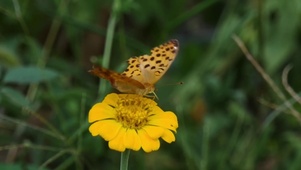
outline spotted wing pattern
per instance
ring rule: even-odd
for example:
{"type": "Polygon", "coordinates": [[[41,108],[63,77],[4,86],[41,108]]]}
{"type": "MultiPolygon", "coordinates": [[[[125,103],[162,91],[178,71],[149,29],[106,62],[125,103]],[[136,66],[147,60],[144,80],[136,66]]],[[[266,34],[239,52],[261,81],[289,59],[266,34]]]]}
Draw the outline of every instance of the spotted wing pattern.
{"type": "Polygon", "coordinates": [[[175,58],[178,52],[179,46],[179,42],[175,39],[173,39],[159,46],[152,49],[150,55],[142,55],[144,56],[130,58],[128,61],[129,67],[128,65],[127,69],[121,74],[136,80],[142,83],[142,84],[146,84],[145,83],[154,85],[166,72],[175,58]]]}
{"type": "Polygon", "coordinates": [[[129,58],[128,63],[129,65],[125,71],[121,74],[108,69],[103,68],[98,66],[94,66],[89,72],[101,78],[109,80],[113,87],[114,87],[121,92],[126,93],[132,93],[136,94],[145,95],[154,91],[154,85],[166,72],[175,58],[178,52],[179,44],[177,40],[173,39],[159,46],[152,49],[150,55],[145,55],[138,57],[129,58]]]}

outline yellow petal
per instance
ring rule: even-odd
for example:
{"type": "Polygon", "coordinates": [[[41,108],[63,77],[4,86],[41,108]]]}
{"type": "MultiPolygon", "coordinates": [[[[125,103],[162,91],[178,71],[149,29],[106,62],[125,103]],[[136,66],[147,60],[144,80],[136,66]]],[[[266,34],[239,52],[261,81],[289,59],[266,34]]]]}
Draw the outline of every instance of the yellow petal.
{"type": "Polygon", "coordinates": [[[175,121],[177,121],[177,117],[176,116],[173,112],[169,111],[164,112],[163,110],[162,112],[162,109],[158,107],[154,107],[153,109],[154,110],[152,111],[157,113],[151,116],[154,118],[158,118],[157,117],[161,118],[168,119],[175,121]]]}
{"type": "Polygon", "coordinates": [[[114,93],[110,93],[112,94],[108,94],[103,101],[103,103],[105,103],[111,106],[117,107],[115,106],[117,106],[117,102],[115,101],[118,101],[119,97],[118,94],[114,93]]]}
{"type": "Polygon", "coordinates": [[[125,150],[125,148],[123,140],[125,133],[125,129],[123,128],[121,128],[118,135],[113,139],[114,140],[109,141],[109,148],[120,152],[124,152],[125,150]]]}
{"type": "Polygon", "coordinates": [[[146,101],[150,104],[148,105],[152,105],[154,107],[158,106],[157,105],[157,103],[153,100],[146,98],[145,97],[146,101]]]}
{"type": "Polygon", "coordinates": [[[160,138],[163,134],[165,129],[161,127],[155,126],[144,126],[143,129],[148,134],[150,138],[155,139],[156,139],[160,138]]]}
{"type": "Polygon", "coordinates": [[[174,142],[175,141],[175,137],[173,133],[169,130],[165,130],[163,135],[162,138],[162,139],[168,143],[174,142]]]}
{"type": "Polygon", "coordinates": [[[160,143],[158,139],[151,139],[144,130],[140,130],[139,129],[138,134],[140,138],[142,147],[145,152],[149,152],[154,151],[159,149],[160,145],[160,143]]]}
{"type": "Polygon", "coordinates": [[[96,136],[99,135],[100,131],[99,133],[100,130],[98,129],[101,129],[102,125],[101,121],[97,122],[96,122],[91,125],[90,124],[89,130],[92,135],[92,136],[96,136]]]}
{"type": "Polygon", "coordinates": [[[166,112],[162,113],[151,116],[149,121],[148,124],[151,125],[162,127],[175,131],[178,127],[178,123],[177,118],[173,112],[166,112]]]}
{"type": "Polygon", "coordinates": [[[151,119],[153,120],[149,120],[148,125],[156,126],[168,129],[175,131],[176,131],[176,130],[178,126],[178,124],[174,122],[169,121],[171,120],[161,119],[153,119],[155,120],[151,119]]]}
{"type": "Polygon", "coordinates": [[[138,136],[137,132],[133,129],[127,129],[127,130],[124,137],[124,144],[126,148],[132,149],[136,151],[137,151],[141,148],[141,144],[140,139],[138,136]]]}
{"type": "Polygon", "coordinates": [[[122,127],[120,123],[119,123],[114,120],[106,120],[102,121],[98,121],[94,123],[90,126],[89,130],[92,134],[94,136],[99,135],[103,137],[106,141],[110,141],[111,140],[117,136],[121,128],[122,127]]]}
{"type": "Polygon", "coordinates": [[[156,106],[152,107],[152,113],[151,114],[152,116],[159,115],[163,114],[164,112],[160,107],[156,106]]]}
{"type": "Polygon", "coordinates": [[[116,113],[116,112],[113,108],[108,105],[104,103],[99,103],[95,104],[90,110],[89,113],[89,117],[88,119],[90,123],[93,122],[98,121],[96,120],[101,120],[105,119],[114,118],[116,113]]]}

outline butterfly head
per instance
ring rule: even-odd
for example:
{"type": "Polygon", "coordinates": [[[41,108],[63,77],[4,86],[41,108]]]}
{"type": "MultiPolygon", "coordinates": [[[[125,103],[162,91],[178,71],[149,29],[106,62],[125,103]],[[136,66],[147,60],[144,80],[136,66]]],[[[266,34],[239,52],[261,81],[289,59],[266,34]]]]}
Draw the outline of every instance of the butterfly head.
{"type": "Polygon", "coordinates": [[[144,83],[145,88],[143,89],[138,90],[140,91],[136,91],[136,93],[143,96],[148,97],[155,99],[155,98],[158,99],[158,98],[155,92],[154,93],[155,89],[154,85],[146,83],[145,85],[144,83]]]}
{"type": "Polygon", "coordinates": [[[155,90],[155,89],[154,85],[147,83],[143,84],[144,86],[144,88],[140,89],[141,88],[137,88],[135,93],[141,95],[145,96],[151,93],[153,94],[155,90]]]}

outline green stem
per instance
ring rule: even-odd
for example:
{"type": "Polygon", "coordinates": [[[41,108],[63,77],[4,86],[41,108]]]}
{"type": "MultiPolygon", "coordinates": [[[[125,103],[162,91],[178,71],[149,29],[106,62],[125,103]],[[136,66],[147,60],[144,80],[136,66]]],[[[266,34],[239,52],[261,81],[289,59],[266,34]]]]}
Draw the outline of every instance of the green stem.
{"type": "Polygon", "coordinates": [[[120,170],[128,170],[128,163],[130,152],[129,148],[128,150],[127,148],[125,151],[121,153],[121,159],[120,166],[120,170]]]}
{"type": "Polygon", "coordinates": [[[20,5],[18,1],[19,0],[13,0],[14,7],[15,11],[15,15],[21,26],[26,35],[29,35],[29,32],[28,27],[27,27],[25,22],[23,18],[21,10],[20,5]]]}
{"type": "MultiPolygon", "coordinates": [[[[54,45],[56,39],[61,25],[61,21],[59,19],[55,18],[54,19],[51,25],[50,30],[47,36],[45,43],[43,47],[41,56],[39,60],[38,61],[37,66],[40,68],[44,68],[46,65],[52,49],[54,45]]],[[[39,84],[31,84],[29,87],[27,94],[27,98],[31,101],[34,101],[35,98],[39,87],[39,84]]],[[[58,14],[60,15],[64,14],[67,9],[69,2],[69,0],[63,0],[65,1],[61,1],[58,6],[58,14]]]]}
{"type": "MultiPolygon", "coordinates": [[[[115,0],[112,7],[112,11],[111,16],[110,16],[106,34],[106,37],[104,51],[102,62],[102,66],[106,68],[108,68],[110,63],[111,50],[113,41],[116,22],[119,13],[120,7],[120,0],[115,0]]],[[[99,88],[99,94],[104,94],[104,93],[106,90],[106,84],[104,81],[100,81],[99,88]]],[[[101,62],[100,60],[99,62],[101,62]]]]}

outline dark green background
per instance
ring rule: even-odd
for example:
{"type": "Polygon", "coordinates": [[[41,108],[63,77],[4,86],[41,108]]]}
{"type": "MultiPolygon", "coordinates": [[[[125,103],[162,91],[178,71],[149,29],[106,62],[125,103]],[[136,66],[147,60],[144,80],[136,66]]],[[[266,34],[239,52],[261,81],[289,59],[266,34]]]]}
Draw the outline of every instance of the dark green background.
{"type": "Polygon", "coordinates": [[[0,2],[0,160],[0,169],[84,169],[119,169],[120,153],[108,149],[107,143],[99,137],[92,137],[88,130],[87,116],[89,109],[109,92],[114,91],[107,81],[101,80],[101,88],[99,92],[99,79],[87,72],[95,61],[105,65],[102,61],[107,37],[113,39],[109,68],[121,72],[126,68],[126,60],[130,57],[149,53],[150,49],[173,38],[179,39],[180,45],[179,54],[169,70],[157,84],[158,105],[164,110],[171,110],[178,116],[179,126],[175,142],[169,145],[162,141],[159,151],[148,154],[141,152],[131,152],[129,165],[129,169],[171,169],[175,170],[186,169],[260,170],[283,169],[301,169],[301,133],[300,104],[287,91],[282,82],[284,68],[288,65],[293,66],[288,76],[288,81],[293,90],[299,93],[301,88],[301,0],[202,0],[178,0],[170,1],[152,0],[148,1],[128,0],[101,0],[97,1],[71,0],[8,0],[0,2]],[[233,33],[240,37],[256,60],[280,90],[277,94],[262,76],[246,58],[232,38],[233,33]],[[112,22],[112,15],[116,17],[114,36],[107,34],[108,23],[112,22]],[[278,97],[281,92],[286,98],[278,97]],[[287,103],[291,104],[291,108],[287,109],[287,103]],[[183,81],[183,85],[176,84],[183,81]]]}

